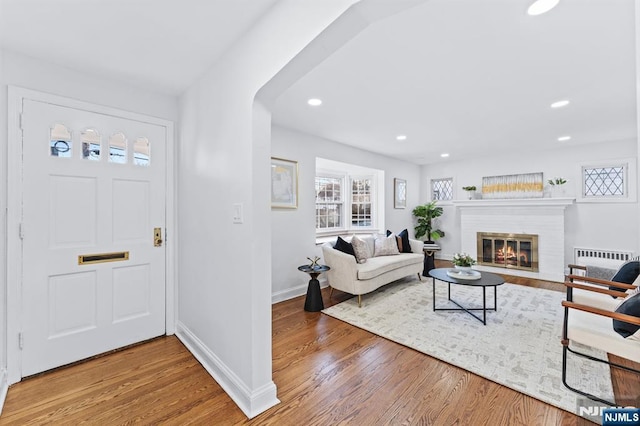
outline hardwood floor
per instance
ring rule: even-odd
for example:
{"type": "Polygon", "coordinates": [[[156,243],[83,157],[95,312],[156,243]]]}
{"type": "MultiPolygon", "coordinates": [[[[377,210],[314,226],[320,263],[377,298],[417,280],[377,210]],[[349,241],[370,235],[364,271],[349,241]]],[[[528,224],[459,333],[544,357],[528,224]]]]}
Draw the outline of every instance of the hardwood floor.
{"type": "MultiPolygon", "coordinates": [[[[301,297],[273,305],[273,376],[281,403],[249,421],[220,387],[174,336],[165,337],[25,380],[10,387],[0,425],[51,424],[117,424],[298,425],[327,425],[346,424],[369,425],[405,424],[430,425],[470,424],[475,425],[577,425],[592,424],[574,415],[450,365],[322,314],[303,311],[304,298],[301,297]]],[[[330,301],[326,288],[323,292],[325,307],[337,303],[351,296],[336,291],[330,301]]],[[[623,379],[621,392],[640,389],[638,377],[634,380],[623,379]]],[[[561,289],[561,284],[526,280],[522,284],[561,289]]]]}

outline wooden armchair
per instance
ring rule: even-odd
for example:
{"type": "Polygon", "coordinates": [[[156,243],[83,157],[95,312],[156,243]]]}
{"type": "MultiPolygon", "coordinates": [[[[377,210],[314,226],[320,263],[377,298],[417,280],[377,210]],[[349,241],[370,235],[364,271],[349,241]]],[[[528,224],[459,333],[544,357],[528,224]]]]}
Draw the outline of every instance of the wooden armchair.
{"type": "MultiPolygon", "coordinates": [[[[570,274],[566,277],[565,284],[567,292],[566,301],[561,302],[564,309],[564,316],[562,340],[563,352],[562,381],[567,388],[590,399],[610,405],[615,405],[614,401],[609,401],[573,387],[567,383],[567,368],[568,352],[591,360],[608,364],[612,367],[619,368],[637,374],[640,381],[640,370],[618,364],[586,354],[571,346],[571,343],[577,343],[603,351],[635,362],[640,364],[640,339],[633,336],[626,338],[614,330],[614,320],[640,327],[640,316],[631,315],[615,312],[617,306],[623,298],[640,297],[640,293],[631,296],[625,291],[611,290],[610,287],[631,291],[637,289],[634,285],[570,274]],[[574,299],[574,292],[584,293],[579,302],[574,299]]],[[[640,331],[635,334],[640,336],[640,331]]]]}

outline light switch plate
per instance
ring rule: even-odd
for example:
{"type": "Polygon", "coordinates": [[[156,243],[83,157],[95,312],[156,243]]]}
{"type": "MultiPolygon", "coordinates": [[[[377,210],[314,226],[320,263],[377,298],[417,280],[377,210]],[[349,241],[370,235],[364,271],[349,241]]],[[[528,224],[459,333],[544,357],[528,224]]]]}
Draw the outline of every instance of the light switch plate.
{"type": "Polygon", "coordinates": [[[239,224],[243,223],[243,204],[241,203],[234,203],[233,206],[233,223],[235,224],[239,224]]]}

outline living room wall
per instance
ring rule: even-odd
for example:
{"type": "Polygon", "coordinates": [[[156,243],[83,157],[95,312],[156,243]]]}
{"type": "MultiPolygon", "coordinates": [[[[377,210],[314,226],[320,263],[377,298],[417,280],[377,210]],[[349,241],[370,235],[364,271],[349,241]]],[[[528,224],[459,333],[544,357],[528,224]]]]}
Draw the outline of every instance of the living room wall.
{"type": "Polygon", "coordinates": [[[310,262],[305,257],[321,256],[321,248],[316,244],[315,225],[315,169],[316,157],[382,170],[385,174],[385,221],[384,228],[397,232],[407,228],[413,236],[413,225],[412,208],[420,202],[420,167],[414,164],[355,148],[333,141],[287,129],[274,125],[272,129],[272,156],[297,161],[299,172],[299,200],[297,209],[271,209],[272,239],[272,299],[274,303],[307,293],[308,276],[298,271],[296,267],[310,262]],[[393,203],[393,178],[401,178],[407,180],[407,209],[395,209],[393,203]]]}
{"type": "MultiPolygon", "coordinates": [[[[475,185],[480,193],[483,176],[516,174],[534,172],[543,172],[545,180],[554,177],[563,177],[568,180],[566,187],[566,196],[574,199],[581,189],[581,165],[586,163],[638,157],[638,144],[635,140],[613,141],[583,145],[563,145],[552,151],[530,152],[523,154],[520,150],[463,161],[442,161],[438,164],[424,165],[421,170],[421,198],[423,202],[430,199],[430,179],[452,177],[454,181],[454,199],[466,199],[467,195],[461,188],[464,186],[475,185]]],[[[630,193],[635,194],[635,202],[608,202],[602,203],[577,202],[567,208],[565,218],[565,263],[573,262],[573,248],[577,247],[632,251],[638,254],[639,212],[637,198],[637,180],[632,178],[629,182],[630,193]]],[[[441,218],[441,228],[448,234],[439,241],[442,247],[441,258],[450,259],[453,254],[460,250],[460,236],[456,232],[460,227],[460,214],[450,202],[441,202],[445,212],[441,218]]]]}

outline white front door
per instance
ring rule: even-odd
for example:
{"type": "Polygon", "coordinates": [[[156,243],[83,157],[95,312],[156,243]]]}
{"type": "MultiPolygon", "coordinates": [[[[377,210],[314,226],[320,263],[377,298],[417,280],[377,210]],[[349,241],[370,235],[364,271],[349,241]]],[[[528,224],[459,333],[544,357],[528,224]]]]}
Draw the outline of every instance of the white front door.
{"type": "Polygon", "coordinates": [[[32,100],[23,99],[23,111],[22,302],[22,377],[63,365],[165,333],[165,245],[153,239],[155,227],[165,233],[166,179],[166,128],[159,125],[32,100]]]}

